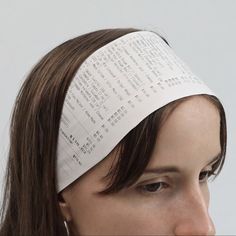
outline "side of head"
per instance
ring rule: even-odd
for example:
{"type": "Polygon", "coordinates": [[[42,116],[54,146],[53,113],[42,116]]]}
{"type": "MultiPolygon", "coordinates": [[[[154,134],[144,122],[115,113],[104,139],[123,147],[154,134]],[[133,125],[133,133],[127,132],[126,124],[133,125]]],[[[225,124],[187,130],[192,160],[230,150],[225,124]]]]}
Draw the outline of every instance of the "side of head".
{"type": "MultiPolygon", "coordinates": [[[[73,219],[72,211],[68,211],[67,197],[56,194],[56,158],[59,124],[65,95],[70,83],[78,68],[89,55],[99,48],[115,39],[138,29],[129,29],[109,29],[92,32],[67,41],[51,51],[40,60],[31,71],[18,94],[12,116],[10,135],[10,144],[9,157],[7,166],[5,192],[2,213],[1,235],[10,235],[17,231],[21,235],[66,235],[63,220],[69,217],[73,224],[71,224],[75,232],[79,228],[77,220],[73,219]]],[[[125,136],[117,146],[122,148],[117,162],[105,179],[112,179],[111,184],[107,190],[103,192],[106,196],[114,194],[131,185],[138,179],[148,165],[155,149],[157,137],[162,124],[177,106],[189,98],[183,98],[169,104],[151,114],[125,136]]],[[[215,165],[220,170],[223,166],[226,148],[226,123],[224,110],[222,105],[216,97],[208,95],[198,95],[203,97],[217,108],[220,118],[220,135],[221,157],[215,165]]],[[[100,164],[103,169],[105,161],[112,159],[105,158],[100,164]]],[[[92,174],[96,166],[88,172],[92,174]]],[[[75,181],[68,189],[73,186],[77,186],[75,181]]],[[[107,168],[111,169],[109,161],[107,168]]],[[[85,178],[86,174],[78,180],[85,178]]]]}

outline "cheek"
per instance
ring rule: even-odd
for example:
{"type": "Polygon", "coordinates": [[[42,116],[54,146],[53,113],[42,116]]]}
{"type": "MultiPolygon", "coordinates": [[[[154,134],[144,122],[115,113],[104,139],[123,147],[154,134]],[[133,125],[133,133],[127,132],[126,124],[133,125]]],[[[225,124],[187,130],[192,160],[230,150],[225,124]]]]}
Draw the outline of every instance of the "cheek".
{"type": "Polygon", "coordinates": [[[135,203],[131,200],[105,197],[106,198],[86,199],[89,201],[84,201],[80,204],[77,202],[76,210],[74,210],[73,219],[77,232],[82,235],[93,234],[108,234],[113,235],[115,234],[122,235],[128,234],[139,235],[165,233],[167,234],[171,232],[171,228],[174,223],[174,219],[171,215],[173,209],[171,205],[167,205],[161,206],[153,200],[149,200],[144,203],[144,201],[136,202],[135,203]]]}
{"type": "MultiPolygon", "coordinates": [[[[183,209],[189,210],[186,206],[188,198],[182,194],[178,194],[174,197],[168,196],[157,198],[158,197],[147,198],[138,196],[134,194],[131,195],[127,194],[121,195],[110,195],[103,197],[96,196],[91,194],[76,194],[72,202],[71,209],[73,222],[72,224],[78,234],[83,235],[100,235],[104,234],[111,235],[117,234],[118,235],[136,235],[159,234],[164,234],[168,235],[172,233],[177,221],[185,214],[188,214],[183,209]]],[[[207,206],[209,202],[209,190],[207,185],[202,185],[202,193],[207,206]]]]}

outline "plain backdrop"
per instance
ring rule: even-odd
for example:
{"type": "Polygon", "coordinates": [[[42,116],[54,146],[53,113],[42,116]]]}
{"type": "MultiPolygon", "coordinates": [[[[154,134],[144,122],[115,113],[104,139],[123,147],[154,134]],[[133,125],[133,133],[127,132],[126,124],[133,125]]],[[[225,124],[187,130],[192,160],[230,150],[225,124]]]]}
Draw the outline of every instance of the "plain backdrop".
{"type": "MultiPolygon", "coordinates": [[[[0,127],[0,186],[2,187],[9,143],[9,122],[14,100],[22,82],[34,64],[45,54],[54,47],[63,42],[84,33],[102,28],[131,27],[154,30],[162,34],[168,41],[178,56],[188,64],[194,73],[203,79],[218,96],[224,105],[226,112],[228,135],[227,157],[224,168],[216,180],[210,184],[211,198],[209,210],[216,225],[217,235],[236,235],[236,153],[235,148],[236,132],[236,84],[235,80],[236,40],[236,1],[232,0],[133,0],[99,0],[73,1],[45,0],[35,1],[23,0],[19,1],[5,0],[0,0],[0,127]]],[[[0,189],[0,196],[3,190],[0,189]]]]}

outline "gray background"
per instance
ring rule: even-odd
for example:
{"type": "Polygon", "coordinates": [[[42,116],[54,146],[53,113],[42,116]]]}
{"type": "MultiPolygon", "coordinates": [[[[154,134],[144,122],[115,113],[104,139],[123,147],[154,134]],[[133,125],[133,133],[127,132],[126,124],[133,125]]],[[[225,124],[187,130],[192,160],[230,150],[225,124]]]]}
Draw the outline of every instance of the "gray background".
{"type": "Polygon", "coordinates": [[[236,165],[236,152],[234,147],[236,138],[236,84],[235,80],[236,26],[236,1],[232,0],[194,0],[155,0],[121,0],[117,1],[107,0],[65,1],[53,0],[49,1],[43,0],[37,2],[28,0],[16,1],[7,0],[7,1],[0,0],[0,74],[1,78],[0,91],[0,186],[2,186],[9,143],[8,131],[9,127],[9,120],[15,98],[21,84],[27,74],[34,64],[45,54],[54,47],[66,40],[87,32],[103,28],[126,27],[133,27],[154,30],[160,33],[167,39],[177,55],[181,57],[199,77],[201,77],[218,96],[221,100],[226,110],[228,131],[228,146],[225,166],[220,175],[210,186],[211,193],[210,212],[216,225],[217,235],[236,235],[236,175],[235,171],[236,165]]]}

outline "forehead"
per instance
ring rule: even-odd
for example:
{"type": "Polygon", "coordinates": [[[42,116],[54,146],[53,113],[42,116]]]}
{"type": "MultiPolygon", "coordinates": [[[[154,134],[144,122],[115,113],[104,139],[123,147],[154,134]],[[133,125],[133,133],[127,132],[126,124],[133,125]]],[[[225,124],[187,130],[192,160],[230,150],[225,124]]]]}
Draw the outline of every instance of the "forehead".
{"type": "Polygon", "coordinates": [[[209,101],[205,98],[198,96],[193,96],[188,99],[177,106],[164,122],[162,127],[159,132],[153,154],[153,158],[151,158],[149,165],[154,165],[158,157],[158,163],[168,163],[176,164],[178,161],[182,164],[188,162],[192,159],[203,163],[216,155],[220,150],[220,116],[216,107],[209,101]]]}
{"type": "MultiPolygon", "coordinates": [[[[188,169],[192,166],[193,167],[201,166],[213,157],[220,152],[220,118],[218,110],[214,105],[204,98],[198,96],[194,96],[189,99],[179,104],[164,122],[158,134],[153,152],[147,167],[160,167],[166,165],[174,165],[184,169],[188,169]]],[[[79,178],[79,183],[87,182],[85,183],[91,182],[91,184],[86,187],[91,186],[99,180],[102,185],[103,183],[102,179],[112,166],[116,164],[119,151],[118,147],[116,146],[109,155],[79,178]]]]}

